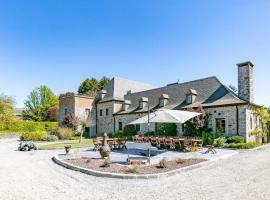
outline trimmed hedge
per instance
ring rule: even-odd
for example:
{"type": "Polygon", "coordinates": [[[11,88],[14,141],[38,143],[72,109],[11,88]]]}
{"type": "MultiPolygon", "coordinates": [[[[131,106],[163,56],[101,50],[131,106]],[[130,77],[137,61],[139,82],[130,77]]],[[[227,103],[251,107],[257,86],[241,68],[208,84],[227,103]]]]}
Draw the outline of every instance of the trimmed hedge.
{"type": "Polygon", "coordinates": [[[242,136],[230,136],[232,137],[228,137],[226,140],[226,143],[230,143],[228,144],[235,143],[236,144],[241,143],[245,143],[245,138],[242,136]]]}
{"type": "Polygon", "coordinates": [[[14,121],[16,122],[12,122],[6,123],[0,122],[0,131],[3,132],[5,132],[4,131],[17,133],[22,132],[26,132],[43,131],[47,131],[58,128],[58,122],[41,122],[23,121],[14,121]]]}
{"type": "Polygon", "coordinates": [[[34,132],[23,132],[20,137],[20,140],[25,141],[29,141],[27,140],[34,141],[42,141],[46,138],[47,134],[47,132],[45,131],[36,131],[34,132]]]}
{"type": "Polygon", "coordinates": [[[255,148],[261,145],[255,142],[249,142],[247,143],[236,143],[226,144],[222,147],[227,148],[243,149],[250,149],[255,148]]]}

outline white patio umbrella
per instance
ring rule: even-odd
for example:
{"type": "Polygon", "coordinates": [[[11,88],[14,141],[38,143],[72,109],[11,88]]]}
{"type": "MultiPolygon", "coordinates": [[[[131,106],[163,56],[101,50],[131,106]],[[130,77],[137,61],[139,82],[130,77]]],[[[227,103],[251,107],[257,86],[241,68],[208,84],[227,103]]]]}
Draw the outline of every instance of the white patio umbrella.
{"type": "Polygon", "coordinates": [[[184,123],[189,120],[197,116],[201,115],[201,113],[195,112],[186,111],[174,110],[164,109],[160,109],[150,114],[148,120],[148,115],[147,115],[136,120],[128,124],[138,124],[157,123],[184,123]]]}

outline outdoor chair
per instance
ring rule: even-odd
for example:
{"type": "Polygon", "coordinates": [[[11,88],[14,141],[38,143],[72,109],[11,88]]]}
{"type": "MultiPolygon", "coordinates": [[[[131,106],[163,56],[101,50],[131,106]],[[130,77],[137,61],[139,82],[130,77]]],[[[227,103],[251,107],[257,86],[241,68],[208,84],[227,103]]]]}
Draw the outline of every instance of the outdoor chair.
{"type": "Polygon", "coordinates": [[[164,147],[168,149],[173,149],[173,141],[172,143],[173,138],[165,138],[164,143],[164,147]]]}
{"type": "Polygon", "coordinates": [[[98,137],[96,138],[94,138],[93,141],[94,147],[93,151],[98,151],[100,148],[102,143],[101,142],[98,137]]]}
{"type": "Polygon", "coordinates": [[[165,138],[163,137],[159,137],[158,140],[158,147],[160,148],[164,148],[165,146],[165,138]]]}
{"type": "Polygon", "coordinates": [[[158,138],[156,137],[151,137],[150,141],[152,146],[158,147],[159,146],[158,142],[158,138]]]}
{"type": "Polygon", "coordinates": [[[126,149],[127,149],[126,144],[126,142],[129,140],[126,138],[119,138],[118,142],[120,143],[118,144],[118,146],[119,144],[118,149],[123,149],[121,150],[126,149]]]}
{"type": "Polygon", "coordinates": [[[150,138],[149,137],[145,137],[144,136],[143,141],[147,143],[150,142],[150,138]]]}
{"type": "Polygon", "coordinates": [[[191,139],[184,139],[184,143],[183,148],[184,152],[188,152],[186,151],[190,152],[191,151],[192,143],[191,139]]]}
{"type": "Polygon", "coordinates": [[[183,143],[184,141],[179,138],[175,138],[172,140],[173,146],[173,148],[176,150],[183,150],[183,145],[184,147],[183,143]]]}

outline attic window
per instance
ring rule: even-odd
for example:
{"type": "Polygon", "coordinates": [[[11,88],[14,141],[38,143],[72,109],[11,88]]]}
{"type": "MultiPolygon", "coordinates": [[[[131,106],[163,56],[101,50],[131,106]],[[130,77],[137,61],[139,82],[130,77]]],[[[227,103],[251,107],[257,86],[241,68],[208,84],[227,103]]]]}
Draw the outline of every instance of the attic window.
{"type": "Polygon", "coordinates": [[[187,104],[191,104],[192,102],[192,95],[187,95],[186,100],[186,102],[187,104]]]}
{"type": "Polygon", "coordinates": [[[197,91],[193,89],[190,89],[186,94],[186,102],[187,104],[191,104],[194,103],[195,100],[197,95],[197,91]]]}

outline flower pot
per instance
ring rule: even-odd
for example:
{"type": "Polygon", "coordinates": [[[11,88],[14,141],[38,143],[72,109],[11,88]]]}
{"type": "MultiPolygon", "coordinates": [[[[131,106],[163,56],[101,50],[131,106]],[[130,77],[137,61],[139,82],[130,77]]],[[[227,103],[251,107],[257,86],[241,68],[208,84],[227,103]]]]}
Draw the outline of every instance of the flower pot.
{"type": "Polygon", "coordinates": [[[71,147],[72,146],[66,146],[64,147],[66,154],[69,154],[71,147]]]}

